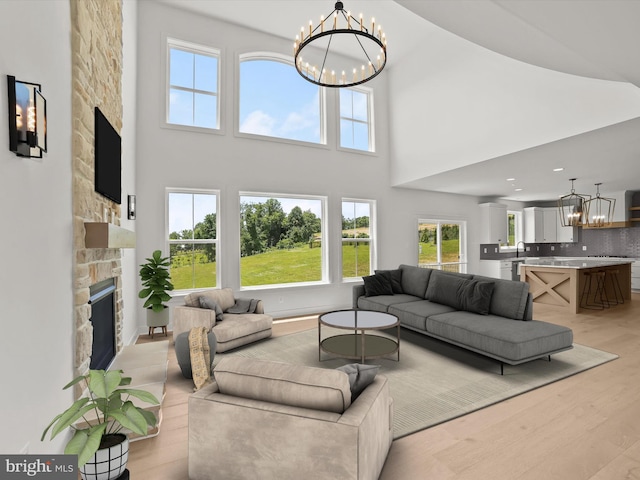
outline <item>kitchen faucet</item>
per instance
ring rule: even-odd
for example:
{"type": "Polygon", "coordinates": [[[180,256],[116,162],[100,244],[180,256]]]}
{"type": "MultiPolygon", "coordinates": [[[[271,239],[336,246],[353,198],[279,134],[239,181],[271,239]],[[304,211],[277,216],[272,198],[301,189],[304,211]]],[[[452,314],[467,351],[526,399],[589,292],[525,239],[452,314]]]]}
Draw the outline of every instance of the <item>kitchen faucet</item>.
{"type": "Polygon", "coordinates": [[[520,257],[519,256],[519,252],[518,248],[521,243],[523,244],[523,254],[525,251],[525,247],[526,249],[525,242],[523,241],[519,241],[516,245],[516,258],[520,257]]]}

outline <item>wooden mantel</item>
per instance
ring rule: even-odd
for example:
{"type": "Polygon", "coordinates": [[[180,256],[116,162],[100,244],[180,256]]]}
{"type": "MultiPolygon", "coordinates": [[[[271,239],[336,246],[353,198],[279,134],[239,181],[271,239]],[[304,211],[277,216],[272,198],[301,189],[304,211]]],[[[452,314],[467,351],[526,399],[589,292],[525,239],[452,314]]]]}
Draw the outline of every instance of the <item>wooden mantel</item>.
{"type": "Polygon", "coordinates": [[[110,223],[100,222],[85,222],[85,248],[135,248],[136,238],[135,232],[128,230],[110,223]]]}

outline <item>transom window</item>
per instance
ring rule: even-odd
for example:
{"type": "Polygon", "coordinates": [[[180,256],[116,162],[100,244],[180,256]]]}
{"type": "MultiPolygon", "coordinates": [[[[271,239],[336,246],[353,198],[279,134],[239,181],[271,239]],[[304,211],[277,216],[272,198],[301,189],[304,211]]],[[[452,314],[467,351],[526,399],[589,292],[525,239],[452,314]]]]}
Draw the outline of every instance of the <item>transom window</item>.
{"type": "Polygon", "coordinates": [[[172,282],[176,290],[185,290],[209,287],[216,287],[218,283],[218,267],[217,256],[219,232],[218,203],[218,191],[207,191],[167,189],[167,241],[169,245],[170,257],[170,273],[172,282]]]}
{"type": "Polygon", "coordinates": [[[219,50],[173,39],[168,39],[168,80],[167,103],[167,123],[171,124],[212,129],[219,129],[219,50]]]}
{"type": "Polygon", "coordinates": [[[342,199],[342,279],[351,279],[369,275],[373,273],[374,265],[374,224],[374,201],[360,200],[342,199]]]}
{"type": "Polygon", "coordinates": [[[239,109],[239,132],[248,134],[321,144],[325,144],[325,138],[322,109],[322,93],[319,87],[302,79],[295,69],[290,59],[273,55],[268,56],[253,54],[240,56],[239,109]]]}
{"type": "Polygon", "coordinates": [[[375,150],[372,137],[371,106],[371,98],[372,94],[370,91],[361,89],[348,89],[344,88],[339,90],[340,94],[340,147],[372,152],[375,150]]]}
{"type": "Polygon", "coordinates": [[[431,268],[460,273],[466,273],[466,222],[420,219],[418,225],[418,266],[427,268],[431,268]]]}
{"type": "Polygon", "coordinates": [[[315,282],[323,282],[326,277],[326,244],[324,236],[324,214],[326,197],[275,195],[256,193],[240,193],[240,249],[241,253],[240,266],[240,282],[242,287],[315,282]]]}

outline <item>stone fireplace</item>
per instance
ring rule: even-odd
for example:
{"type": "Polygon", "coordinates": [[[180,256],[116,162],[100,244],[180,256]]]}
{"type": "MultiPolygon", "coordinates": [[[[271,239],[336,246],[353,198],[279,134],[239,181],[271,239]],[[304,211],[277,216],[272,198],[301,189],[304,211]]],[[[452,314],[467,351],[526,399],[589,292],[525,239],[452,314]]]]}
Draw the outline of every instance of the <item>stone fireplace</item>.
{"type": "Polygon", "coordinates": [[[72,29],[72,141],[74,260],[74,319],[76,331],[75,340],[75,370],[78,375],[86,373],[90,366],[93,338],[93,329],[91,321],[90,287],[106,280],[112,280],[113,284],[115,327],[114,337],[117,351],[122,350],[122,323],[123,315],[121,250],[116,248],[85,248],[85,222],[109,222],[120,225],[121,211],[120,205],[94,192],[94,108],[98,106],[119,133],[122,129],[122,5],[120,0],[70,0],[72,29]]]}

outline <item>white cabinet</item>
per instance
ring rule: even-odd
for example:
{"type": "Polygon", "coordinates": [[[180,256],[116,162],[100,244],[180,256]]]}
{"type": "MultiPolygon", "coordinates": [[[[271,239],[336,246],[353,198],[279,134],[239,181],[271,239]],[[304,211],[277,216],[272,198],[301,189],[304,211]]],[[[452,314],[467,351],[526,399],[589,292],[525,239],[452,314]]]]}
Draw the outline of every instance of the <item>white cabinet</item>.
{"type": "Polygon", "coordinates": [[[479,204],[480,209],[481,231],[480,244],[502,244],[508,242],[508,229],[507,206],[503,204],[492,203],[479,204]]]}
{"type": "Polygon", "coordinates": [[[485,276],[494,278],[511,280],[512,262],[511,260],[480,260],[479,274],[485,276]]]}
{"type": "Polygon", "coordinates": [[[529,207],[524,209],[524,241],[527,243],[558,243],[575,242],[576,232],[576,227],[561,227],[558,209],[554,207],[547,208],[537,207],[529,207]]]}
{"type": "Polygon", "coordinates": [[[631,264],[631,289],[635,291],[640,291],[640,260],[637,260],[631,264]]]}

